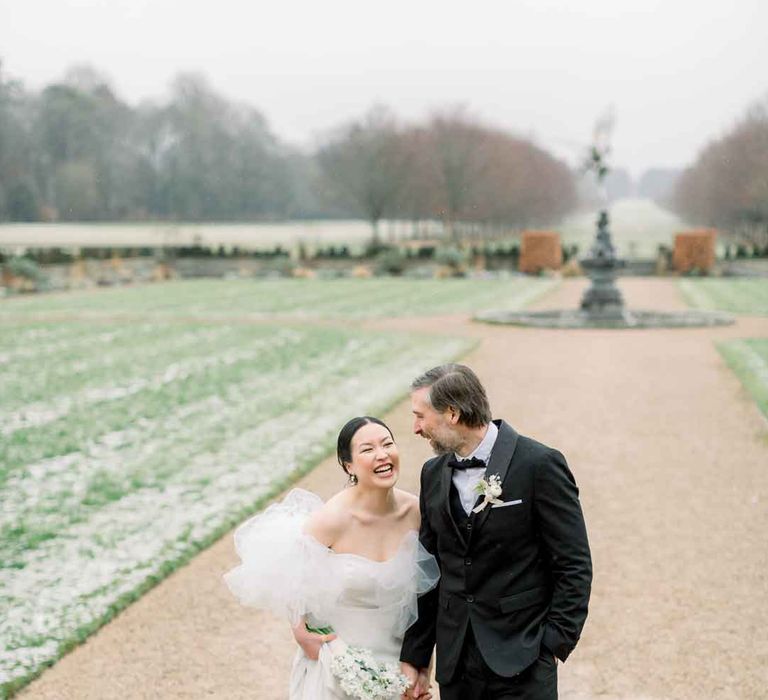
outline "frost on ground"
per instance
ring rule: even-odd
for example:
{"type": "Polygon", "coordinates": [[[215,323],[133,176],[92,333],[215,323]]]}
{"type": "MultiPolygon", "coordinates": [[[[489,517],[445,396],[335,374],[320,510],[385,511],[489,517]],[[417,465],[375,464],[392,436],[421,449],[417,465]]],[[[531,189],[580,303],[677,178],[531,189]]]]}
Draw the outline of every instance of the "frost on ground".
{"type": "Polygon", "coordinates": [[[491,279],[477,278],[434,280],[430,279],[390,278],[315,280],[285,279],[263,280],[212,280],[180,281],[164,284],[161,296],[152,285],[106,290],[74,292],[49,298],[23,298],[0,306],[0,319],[73,318],[180,319],[264,319],[276,315],[301,319],[329,318],[352,319],[378,317],[470,313],[486,309],[519,309],[532,299],[551,289],[556,282],[550,279],[510,275],[491,279]]]}
{"type": "Polygon", "coordinates": [[[728,364],[739,378],[746,389],[753,397],[768,421],[768,340],[761,338],[753,338],[751,339],[740,339],[718,344],[718,348],[728,364]]]}
{"type": "Polygon", "coordinates": [[[768,285],[765,279],[757,278],[705,278],[695,279],[688,278],[680,280],[679,285],[681,290],[688,303],[695,308],[710,310],[720,310],[738,314],[768,315],[768,285]]]}
{"type": "Polygon", "coordinates": [[[467,349],[466,340],[340,330],[336,328],[176,323],[28,324],[15,321],[0,340],[0,431],[0,609],[0,684],[25,676],[61,655],[61,648],[111,614],[114,605],[224,530],[277,485],[303,467],[316,463],[330,450],[339,427],[352,415],[380,411],[402,396],[412,377],[426,367],[456,357],[467,349]]]}

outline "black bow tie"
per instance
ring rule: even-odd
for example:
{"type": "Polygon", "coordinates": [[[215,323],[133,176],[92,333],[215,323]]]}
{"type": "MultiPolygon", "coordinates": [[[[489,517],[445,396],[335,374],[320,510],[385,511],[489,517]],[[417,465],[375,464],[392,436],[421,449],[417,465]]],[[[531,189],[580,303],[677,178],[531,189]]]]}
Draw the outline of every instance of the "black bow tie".
{"type": "Polygon", "coordinates": [[[458,460],[453,456],[447,463],[448,468],[462,470],[476,468],[486,468],[486,463],[482,460],[476,457],[470,459],[458,460]]]}

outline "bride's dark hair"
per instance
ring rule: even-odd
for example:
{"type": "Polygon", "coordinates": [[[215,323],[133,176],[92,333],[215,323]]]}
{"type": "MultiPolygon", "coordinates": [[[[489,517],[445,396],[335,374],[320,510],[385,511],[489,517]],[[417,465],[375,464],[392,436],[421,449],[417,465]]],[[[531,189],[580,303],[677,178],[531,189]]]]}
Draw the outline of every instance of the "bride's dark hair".
{"type": "Polygon", "coordinates": [[[362,426],[370,423],[374,423],[383,426],[390,434],[394,441],[394,437],[392,431],[384,422],[377,418],[369,416],[361,416],[349,420],[342,428],[339,434],[337,442],[337,457],[340,464],[345,473],[349,474],[346,464],[352,461],[351,448],[351,441],[355,434],[362,426]]]}

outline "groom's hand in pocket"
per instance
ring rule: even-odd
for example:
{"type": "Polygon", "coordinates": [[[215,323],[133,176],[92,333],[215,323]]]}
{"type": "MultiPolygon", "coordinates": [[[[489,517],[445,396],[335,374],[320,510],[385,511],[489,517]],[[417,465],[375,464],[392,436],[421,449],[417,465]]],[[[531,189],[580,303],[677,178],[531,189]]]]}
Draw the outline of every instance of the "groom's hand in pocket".
{"type": "Polygon", "coordinates": [[[302,619],[293,629],[293,634],[294,638],[306,657],[311,660],[318,660],[320,649],[323,644],[336,639],[336,634],[320,634],[312,632],[306,629],[305,621],[302,619]]]}

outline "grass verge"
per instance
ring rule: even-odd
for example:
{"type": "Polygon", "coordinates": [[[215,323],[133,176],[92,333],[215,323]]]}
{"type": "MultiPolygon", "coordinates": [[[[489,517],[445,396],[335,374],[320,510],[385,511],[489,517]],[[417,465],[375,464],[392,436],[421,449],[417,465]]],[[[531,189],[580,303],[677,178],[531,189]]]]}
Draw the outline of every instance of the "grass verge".
{"type": "Polygon", "coordinates": [[[746,390],[751,395],[768,421],[768,339],[741,339],[718,344],[718,349],[726,362],[739,378],[746,390]]]}
{"type": "Polygon", "coordinates": [[[694,308],[706,310],[717,310],[746,315],[768,315],[768,279],[684,279],[679,281],[679,287],[687,303],[694,308]]]}

